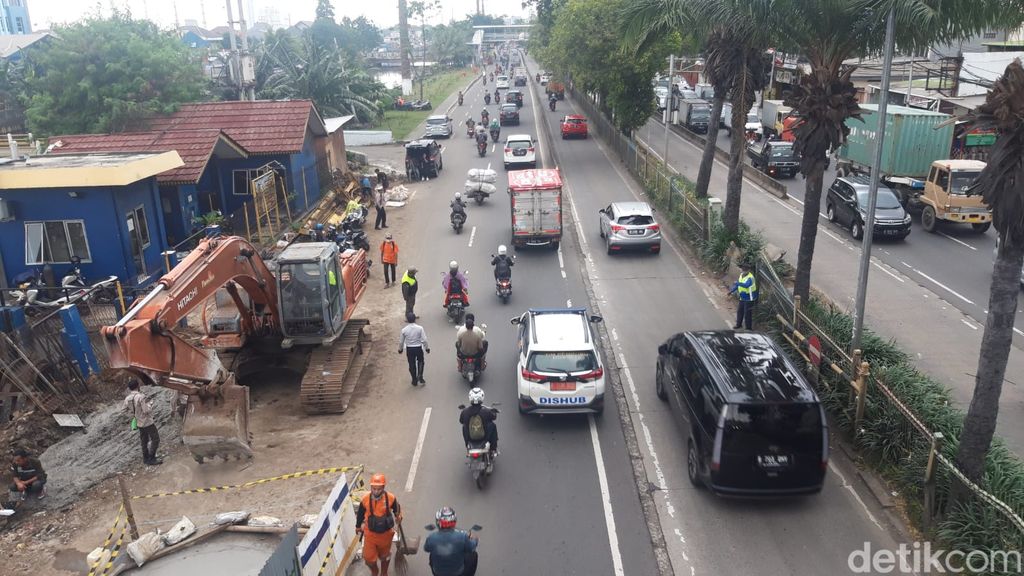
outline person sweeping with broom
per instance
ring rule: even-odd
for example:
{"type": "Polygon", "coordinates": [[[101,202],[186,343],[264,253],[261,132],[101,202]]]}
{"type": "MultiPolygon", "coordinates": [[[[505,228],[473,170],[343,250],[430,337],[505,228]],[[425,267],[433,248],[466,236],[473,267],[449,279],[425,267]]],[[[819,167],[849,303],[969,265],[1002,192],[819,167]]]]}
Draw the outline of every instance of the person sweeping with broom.
{"type": "Polygon", "coordinates": [[[363,497],[358,508],[356,518],[356,532],[363,538],[363,558],[372,576],[388,576],[392,543],[396,526],[400,525],[402,520],[401,508],[395,495],[385,490],[386,480],[384,474],[378,473],[371,476],[370,485],[370,492],[363,497]]]}

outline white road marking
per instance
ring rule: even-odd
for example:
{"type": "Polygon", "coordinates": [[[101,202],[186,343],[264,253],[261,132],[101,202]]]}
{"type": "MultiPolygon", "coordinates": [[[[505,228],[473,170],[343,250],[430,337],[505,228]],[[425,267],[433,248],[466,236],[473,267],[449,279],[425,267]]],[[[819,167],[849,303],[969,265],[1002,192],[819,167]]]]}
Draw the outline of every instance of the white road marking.
{"type": "Polygon", "coordinates": [[[606,472],[595,420],[593,415],[588,415],[588,422],[592,440],[605,519],[612,559],[613,572],[617,576],[624,576],[624,569],[619,545],[606,472]]]}
{"type": "Polygon", "coordinates": [[[416,474],[427,430],[432,409],[431,407],[427,407],[425,410],[413,456],[408,477],[405,488],[406,493],[411,493],[413,489],[416,474]]]}
{"type": "Polygon", "coordinates": [[[571,299],[567,299],[566,303],[566,307],[569,308],[573,307],[572,306],[572,301],[571,299]]]}
{"type": "Polygon", "coordinates": [[[469,237],[468,247],[472,247],[475,236],[476,230],[476,226],[473,226],[471,230],[470,239],[469,237]]]}
{"type": "Polygon", "coordinates": [[[561,247],[559,247],[557,254],[559,262],[559,267],[563,269],[564,269],[564,262],[563,255],[561,247]]]}
{"type": "Polygon", "coordinates": [[[910,268],[915,272],[940,287],[967,303],[971,305],[975,305],[975,303],[944,284],[910,265],[905,262],[901,261],[906,266],[910,268]]]}
{"type": "Polygon", "coordinates": [[[940,231],[939,230],[938,234],[963,246],[972,250],[973,251],[978,251],[975,247],[958,239],[948,235],[940,231]]]}
{"type": "Polygon", "coordinates": [[[971,322],[966,319],[961,319],[961,322],[968,326],[969,327],[974,330],[978,330],[978,328],[975,324],[971,322]]]}
{"type": "Polygon", "coordinates": [[[496,142],[492,143],[491,150],[489,150],[493,153],[495,151],[496,147],[496,142]]]}
{"type": "Polygon", "coordinates": [[[488,162],[487,166],[487,170],[490,170],[491,168],[491,162],[488,162]]]}
{"type": "Polygon", "coordinates": [[[565,279],[567,278],[567,275],[564,269],[562,270],[560,270],[562,278],[565,279]]]}
{"type": "Polygon", "coordinates": [[[1022,336],[1024,336],[1024,332],[1016,328],[1013,328],[1013,331],[1019,335],[1022,336]]]}
{"type": "Polygon", "coordinates": [[[873,265],[893,278],[901,283],[906,283],[903,279],[889,270],[888,268],[883,266],[872,260],[872,265],[873,265]]]}
{"type": "Polygon", "coordinates": [[[839,477],[842,483],[842,487],[850,492],[863,509],[864,512],[869,520],[876,525],[879,529],[884,531],[884,529],[861,498],[857,492],[847,481],[845,477],[834,465],[830,460],[828,466],[831,471],[839,477]]]}

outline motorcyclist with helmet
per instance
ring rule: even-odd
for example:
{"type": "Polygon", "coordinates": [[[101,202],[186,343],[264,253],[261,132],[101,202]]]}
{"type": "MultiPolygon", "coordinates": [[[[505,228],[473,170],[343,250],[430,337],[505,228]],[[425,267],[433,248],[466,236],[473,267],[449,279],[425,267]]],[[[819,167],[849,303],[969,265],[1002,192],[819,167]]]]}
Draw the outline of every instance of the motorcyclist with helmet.
{"type": "Polygon", "coordinates": [[[490,105],[491,101],[491,96],[489,92],[485,92],[484,96],[485,104],[486,105],[490,105]]]}
{"type": "Polygon", "coordinates": [[[500,104],[501,100],[501,96],[498,88],[496,87],[494,95],[494,100],[496,104],[500,104]]]}
{"type": "Polygon", "coordinates": [[[493,141],[497,141],[500,136],[500,120],[496,118],[491,120],[489,127],[489,131],[491,135],[493,141]]]}
{"type": "Polygon", "coordinates": [[[438,531],[430,534],[424,544],[424,551],[429,554],[429,563],[433,576],[475,576],[478,562],[478,555],[476,551],[478,540],[472,533],[456,529],[457,519],[456,513],[451,507],[445,506],[437,511],[435,515],[435,521],[438,531]]]}
{"type": "Polygon", "coordinates": [[[486,124],[482,123],[477,125],[476,129],[475,138],[478,145],[486,145],[488,140],[487,139],[488,137],[486,127],[485,129],[486,124]]]}
{"type": "Polygon", "coordinates": [[[497,256],[492,258],[491,264],[494,268],[494,276],[496,281],[511,279],[511,268],[514,264],[514,260],[507,255],[507,247],[499,244],[497,256]]]}
{"type": "Polygon", "coordinates": [[[484,371],[488,344],[484,331],[479,327],[475,325],[475,315],[470,313],[465,315],[465,325],[459,328],[455,344],[459,370],[462,370],[463,361],[468,358],[473,358],[477,360],[477,370],[484,371]]]}
{"type": "Polygon", "coordinates": [[[473,417],[479,415],[485,432],[484,442],[489,442],[492,456],[497,455],[498,437],[496,422],[497,412],[484,404],[485,394],[481,388],[475,387],[469,391],[469,405],[460,412],[459,422],[462,426],[462,431],[465,444],[468,446],[474,442],[481,442],[472,438],[470,432],[470,427],[473,417]]]}
{"type": "MultiPolygon", "coordinates": [[[[461,293],[463,300],[465,306],[469,306],[468,293],[468,281],[463,273],[459,269],[458,261],[453,260],[449,264],[449,273],[444,275],[442,283],[445,293],[443,308],[447,308],[449,304],[452,295],[461,293]]],[[[454,207],[455,201],[452,202],[454,207]]]]}
{"type": "Polygon", "coordinates": [[[485,126],[489,123],[489,119],[490,119],[488,110],[486,108],[482,110],[481,115],[481,120],[480,124],[484,126],[485,126]]]}
{"type": "Polygon", "coordinates": [[[463,105],[464,96],[462,91],[460,90],[459,89],[458,96],[458,104],[459,106],[463,105]]]}

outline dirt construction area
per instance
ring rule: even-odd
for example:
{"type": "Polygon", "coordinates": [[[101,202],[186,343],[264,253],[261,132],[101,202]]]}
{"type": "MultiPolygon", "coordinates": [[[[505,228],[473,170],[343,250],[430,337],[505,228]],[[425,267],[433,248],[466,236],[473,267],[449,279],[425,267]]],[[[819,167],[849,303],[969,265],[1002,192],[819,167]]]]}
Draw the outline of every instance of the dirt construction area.
{"type": "MultiPolygon", "coordinates": [[[[244,383],[251,387],[251,428],[255,458],[245,461],[196,463],[180,441],[180,421],[170,413],[171,391],[157,388],[142,389],[154,401],[164,463],[158,466],[143,466],[137,431],[129,430],[129,418],[121,408],[124,391],[118,386],[108,386],[105,403],[93,412],[81,415],[87,427],[50,446],[40,457],[48,476],[46,499],[27,501],[5,527],[0,527],[0,573],[6,575],[88,575],[86,555],[104,542],[122,504],[116,478],[120,473],[134,497],[237,484],[309,470],[365,464],[367,473],[383,472],[391,478],[405,479],[410,439],[415,439],[419,424],[415,418],[384,418],[409,389],[405,357],[395,353],[399,332],[404,323],[404,307],[399,286],[384,290],[378,248],[385,234],[367,225],[373,263],[368,288],[352,317],[370,319],[371,344],[364,352],[370,356],[346,413],[312,417],[303,413],[299,401],[299,380],[265,372],[244,383]]],[[[277,517],[288,527],[305,514],[316,514],[335,482],[338,474],[311,474],[296,478],[271,480],[250,487],[136,499],[131,502],[140,533],[169,528],[184,515],[202,529],[217,513],[236,510],[277,517]]],[[[404,222],[411,216],[403,206],[388,209],[389,230],[400,246],[413,244],[414,239],[403,237],[404,222]]],[[[402,155],[401,147],[380,149],[392,166],[402,155]]],[[[395,491],[400,491],[400,482],[393,481],[395,491]]],[[[27,440],[15,437],[13,443],[27,440]]]]}

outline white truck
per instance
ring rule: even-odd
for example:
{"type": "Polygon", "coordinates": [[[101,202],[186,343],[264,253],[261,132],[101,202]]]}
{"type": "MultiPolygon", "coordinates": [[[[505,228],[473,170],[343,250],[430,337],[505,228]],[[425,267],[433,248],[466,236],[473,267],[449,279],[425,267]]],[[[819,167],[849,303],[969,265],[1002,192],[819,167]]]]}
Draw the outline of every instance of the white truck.
{"type": "Polygon", "coordinates": [[[529,246],[549,245],[557,250],[562,234],[562,184],[559,171],[555,169],[529,169],[508,172],[508,188],[511,206],[511,243],[514,249],[529,246]]]}
{"type": "Polygon", "coordinates": [[[766,99],[762,101],[761,116],[761,123],[763,127],[763,134],[769,138],[774,135],[782,136],[786,127],[783,122],[791,115],[792,108],[785,106],[782,100],[770,100],[766,99]]]}

